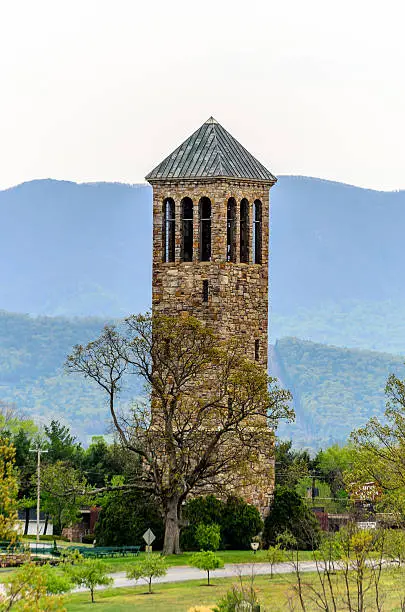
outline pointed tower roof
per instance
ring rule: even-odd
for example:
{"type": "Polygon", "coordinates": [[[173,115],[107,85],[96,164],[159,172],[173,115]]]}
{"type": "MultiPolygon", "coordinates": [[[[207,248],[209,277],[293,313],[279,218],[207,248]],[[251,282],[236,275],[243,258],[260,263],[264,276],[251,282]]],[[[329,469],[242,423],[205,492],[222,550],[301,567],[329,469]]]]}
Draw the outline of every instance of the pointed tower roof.
{"type": "Polygon", "coordinates": [[[165,180],[211,178],[234,178],[273,183],[278,179],[255,158],[211,116],[204,124],[145,177],[150,182],[165,180]]]}

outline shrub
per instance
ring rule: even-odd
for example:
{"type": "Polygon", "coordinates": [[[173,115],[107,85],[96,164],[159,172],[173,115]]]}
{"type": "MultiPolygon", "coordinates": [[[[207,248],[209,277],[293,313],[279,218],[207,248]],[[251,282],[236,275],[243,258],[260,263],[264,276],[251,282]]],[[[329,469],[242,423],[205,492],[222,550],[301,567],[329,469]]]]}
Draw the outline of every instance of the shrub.
{"type": "Polygon", "coordinates": [[[260,606],[257,597],[256,592],[253,587],[253,582],[246,586],[243,583],[239,586],[234,585],[225,595],[220,601],[218,605],[214,608],[213,612],[235,612],[235,610],[249,610],[252,612],[260,612],[260,606]],[[242,607],[244,603],[246,607],[242,607]]]}
{"type": "Polygon", "coordinates": [[[131,569],[127,571],[127,578],[136,580],[143,579],[149,584],[148,592],[152,594],[152,579],[166,575],[167,571],[166,561],[165,558],[158,554],[148,553],[144,559],[136,563],[131,569]]]}
{"type": "Polygon", "coordinates": [[[95,543],[94,542],[95,538],[95,534],[87,534],[82,536],[82,543],[89,544],[95,543]]]}
{"type": "Polygon", "coordinates": [[[269,546],[268,551],[267,549],[266,556],[270,565],[270,577],[272,580],[273,576],[274,565],[281,562],[285,560],[285,555],[280,543],[273,546],[269,546]]]}
{"type": "Polygon", "coordinates": [[[205,551],[209,550],[213,551],[218,550],[220,544],[221,538],[220,527],[217,523],[213,523],[208,525],[203,524],[199,524],[196,529],[195,538],[201,550],[205,551]]]}
{"type": "Polygon", "coordinates": [[[76,564],[72,565],[68,564],[64,566],[64,568],[72,583],[80,587],[84,587],[90,590],[91,596],[91,602],[94,603],[94,590],[97,585],[109,585],[114,581],[111,577],[107,575],[108,569],[100,560],[90,559],[86,559],[76,564]]]}
{"type": "Polygon", "coordinates": [[[1,609],[8,610],[13,608],[16,603],[16,609],[23,610],[39,610],[46,612],[51,610],[55,611],[64,610],[60,594],[69,591],[72,585],[69,579],[64,575],[58,574],[48,563],[43,566],[38,566],[32,563],[26,563],[13,573],[5,585],[4,596],[0,603],[1,609]]]}
{"type": "Polygon", "coordinates": [[[108,495],[102,505],[102,509],[95,527],[95,534],[97,545],[102,546],[114,546],[137,545],[143,543],[142,534],[150,527],[156,536],[154,546],[160,548],[163,543],[163,521],[157,504],[135,492],[114,491],[108,495]]]}
{"type": "Polygon", "coordinates": [[[198,550],[199,546],[196,537],[196,531],[199,524],[216,524],[220,526],[221,539],[219,548],[242,549],[249,549],[252,540],[263,528],[263,523],[257,509],[240,498],[231,496],[225,503],[214,496],[210,495],[205,497],[197,497],[187,502],[184,512],[184,518],[190,524],[181,532],[181,547],[185,550],[198,550]]]}
{"type": "Polygon", "coordinates": [[[210,586],[210,572],[223,567],[224,565],[223,560],[219,557],[212,551],[203,551],[194,554],[191,558],[190,564],[195,567],[202,570],[207,571],[207,585],[210,586]]]}
{"type": "Polygon", "coordinates": [[[269,514],[265,520],[264,532],[263,536],[266,547],[277,544],[277,537],[285,532],[290,532],[295,539],[297,547],[302,550],[309,550],[318,547],[320,540],[320,527],[318,521],[313,513],[305,504],[299,495],[293,490],[283,487],[276,487],[273,503],[269,514]]]}
{"type": "MultiPolygon", "coordinates": [[[[211,495],[207,495],[193,498],[186,503],[184,510],[184,519],[188,522],[188,526],[182,530],[180,543],[183,550],[198,550],[199,546],[195,536],[198,525],[203,524],[207,525],[214,523],[221,526],[224,507],[224,502],[211,495]]],[[[220,547],[224,544],[221,542],[220,547]]]]}
{"type": "Polygon", "coordinates": [[[250,545],[254,537],[263,530],[263,522],[259,512],[256,507],[245,502],[242,498],[234,497],[229,497],[224,507],[223,515],[221,524],[225,546],[231,549],[250,549],[250,545]]]}

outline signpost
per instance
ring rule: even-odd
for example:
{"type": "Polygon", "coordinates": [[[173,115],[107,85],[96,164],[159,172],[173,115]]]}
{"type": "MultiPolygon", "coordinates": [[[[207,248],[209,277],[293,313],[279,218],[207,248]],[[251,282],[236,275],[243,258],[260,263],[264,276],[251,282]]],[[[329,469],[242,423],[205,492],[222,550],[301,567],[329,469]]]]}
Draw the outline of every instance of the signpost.
{"type": "Polygon", "coordinates": [[[143,538],[146,543],[146,547],[145,548],[146,552],[152,552],[152,544],[156,538],[156,537],[150,528],[143,534],[143,538]]]}

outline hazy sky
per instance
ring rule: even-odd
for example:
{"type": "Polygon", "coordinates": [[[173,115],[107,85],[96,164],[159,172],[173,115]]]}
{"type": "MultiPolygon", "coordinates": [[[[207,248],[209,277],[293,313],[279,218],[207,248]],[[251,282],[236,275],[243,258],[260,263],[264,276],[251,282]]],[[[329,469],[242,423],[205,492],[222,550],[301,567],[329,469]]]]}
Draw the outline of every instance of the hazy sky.
{"type": "Polygon", "coordinates": [[[162,159],[212,115],[275,174],[300,174],[322,177],[380,189],[405,188],[405,4],[402,0],[378,2],[371,0],[246,0],[148,0],[0,0],[0,189],[26,180],[49,177],[79,181],[96,180],[138,182],[162,159]]]}

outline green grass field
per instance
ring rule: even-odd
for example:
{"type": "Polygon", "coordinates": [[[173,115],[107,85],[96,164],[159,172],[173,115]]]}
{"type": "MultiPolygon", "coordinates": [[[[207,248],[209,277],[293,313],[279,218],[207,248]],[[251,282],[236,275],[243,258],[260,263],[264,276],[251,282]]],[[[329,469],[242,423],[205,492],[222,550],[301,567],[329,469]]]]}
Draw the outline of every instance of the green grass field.
{"type": "MultiPolygon", "coordinates": [[[[191,606],[202,605],[213,607],[237,579],[215,579],[215,572],[212,573],[213,587],[204,586],[202,581],[155,585],[153,595],[146,594],[146,586],[121,589],[110,589],[96,593],[96,610],[103,612],[120,612],[134,610],[141,612],[186,612],[191,606]]],[[[254,583],[261,605],[261,612],[281,612],[289,609],[288,600],[294,596],[294,588],[295,582],[292,575],[275,576],[272,581],[268,576],[256,576],[254,583]]],[[[382,583],[385,595],[383,610],[393,612],[400,611],[400,599],[405,596],[405,576],[404,571],[385,570],[383,574],[382,583]]],[[[69,612],[80,612],[92,610],[89,593],[72,595],[66,599],[65,606],[69,612]]],[[[368,610],[375,610],[374,594],[371,588],[367,596],[368,610]]],[[[303,578],[304,583],[309,586],[316,583],[316,574],[305,574],[303,578]]],[[[317,605],[308,603],[307,612],[321,609],[317,605]]],[[[296,611],[300,609],[296,602],[296,611]]],[[[340,607],[341,611],[348,608],[340,607]]]]}

